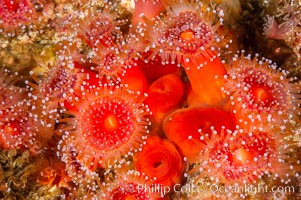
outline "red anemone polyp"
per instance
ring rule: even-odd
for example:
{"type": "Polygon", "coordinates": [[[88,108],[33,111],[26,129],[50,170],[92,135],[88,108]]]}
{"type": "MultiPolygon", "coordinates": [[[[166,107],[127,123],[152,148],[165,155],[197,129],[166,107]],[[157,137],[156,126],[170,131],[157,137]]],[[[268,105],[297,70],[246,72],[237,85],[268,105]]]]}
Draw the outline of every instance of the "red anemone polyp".
{"type": "Polygon", "coordinates": [[[113,99],[108,96],[89,103],[79,110],[80,115],[79,126],[80,130],[89,144],[97,149],[101,149],[107,151],[114,149],[125,143],[131,138],[133,132],[136,128],[133,120],[135,116],[131,108],[124,99],[116,97],[113,99]]]}
{"type": "Polygon", "coordinates": [[[94,11],[89,13],[84,17],[83,18],[79,17],[72,26],[74,26],[75,31],[78,31],[78,37],[80,38],[90,46],[96,50],[98,48],[107,48],[113,46],[115,42],[114,39],[113,35],[117,33],[117,28],[114,28],[118,25],[117,24],[114,19],[116,18],[116,16],[112,16],[110,15],[108,10],[105,9],[105,10],[101,12],[99,11],[94,11]]]}
{"type": "Polygon", "coordinates": [[[39,102],[38,103],[37,107],[44,107],[40,108],[47,112],[58,108],[63,102],[68,101],[71,105],[75,97],[74,93],[80,90],[80,87],[83,82],[85,73],[79,73],[80,69],[71,69],[65,66],[58,64],[51,68],[45,67],[46,72],[44,77],[40,80],[37,76],[33,75],[33,79],[34,79],[36,83],[33,83],[26,81],[27,84],[31,86],[29,96],[33,98],[35,102],[39,102]]]}
{"type": "MultiPolygon", "coordinates": [[[[222,77],[227,73],[222,63],[218,57],[220,49],[230,47],[225,41],[225,37],[220,35],[217,31],[223,20],[218,15],[216,10],[198,1],[166,1],[167,9],[168,10],[166,16],[161,20],[155,21],[153,28],[153,33],[150,34],[150,44],[146,49],[152,52],[151,58],[157,56],[161,57],[162,63],[166,64],[171,63],[178,63],[183,66],[190,82],[194,93],[199,96],[199,105],[204,105],[215,106],[224,100],[224,96],[221,91],[224,81],[222,77]]],[[[228,43],[232,43],[230,39],[228,43]]]]}
{"type": "Polygon", "coordinates": [[[183,158],[173,143],[165,139],[162,139],[157,136],[152,136],[154,137],[149,137],[146,141],[146,145],[142,147],[142,151],[135,155],[134,161],[136,169],[150,178],[154,180],[154,184],[170,187],[181,182],[181,181],[185,167],[184,159],[183,158]]]}
{"type": "Polygon", "coordinates": [[[75,140],[75,148],[79,155],[77,158],[79,162],[84,163],[89,169],[91,164],[95,163],[93,170],[98,166],[108,167],[119,160],[123,156],[132,155],[134,150],[140,148],[148,132],[149,121],[147,117],[148,108],[143,105],[141,97],[129,93],[124,90],[117,87],[113,88],[109,88],[108,86],[103,86],[83,95],[80,100],[74,105],[78,110],[70,113],[76,117],[62,120],[70,123],[70,128],[76,127],[76,130],[70,133],[66,132],[65,145],[70,145],[68,141],[70,139],[75,140]]]}
{"type": "Polygon", "coordinates": [[[62,66],[58,65],[49,70],[47,74],[50,75],[40,84],[39,88],[44,96],[47,96],[58,99],[65,99],[73,93],[72,91],[74,91],[79,88],[80,82],[78,72],[77,70],[67,68],[67,67],[62,66]]]}
{"type": "Polygon", "coordinates": [[[29,15],[33,15],[34,11],[33,7],[30,1],[28,0],[19,0],[15,1],[9,0],[1,0],[0,3],[0,16],[2,23],[0,23],[0,28],[3,28],[5,32],[10,31],[17,28],[19,26],[25,25],[31,22],[31,16],[29,15]]]}
{"type": "Polygon", "coordinates": [[[122,183],[121,183],[111,192],[110,199],[115,200],[150,200],[150,196],[144,191],[139,191],[139,187],[140,187],[138,184],[130,182],[124,182],[122,183]]]}
{"type": "Polygon", "coordinates": [[[243,126],[247,125],[247,127],[251,125],[258,128],[268,124],[275,123],[282,125],[291,119],[299,113],[299,109],[297,104],[299,100],[297,99],[298,87],[287,79],[287,72],[277,70],[275,65],[270,64],[269,60],[259,60],[256,56],[253,60],[249,57],[242,56],[233,58],[233,61],[229,69],[225,79],[226,81],[225,86],[222,90],[229,96],[230,104],[230,108],[235,115],[239,124],[243,126]]]}
{"type": "Polygon", "coordinates": [[[45,22],[52,16],[54,4],[50,1],[38,1],[34,6],[33,1],[27,0],[0,0],[0,32],[8,33],[4,35],[12,37],[16,35],[16,33],[23,32],[27,29],[33,29],[33,23],[37,27],[41,26],[45,22]]]}
{"type": "Polygon", "coordinates": [[[131,170],[126,171],[128,172],[118,172],[117,176],[115,180],[116,181],[109,182],[104,184],[102,190],[97,193],[96,196],[101,199],[108,200],[157,200],[161,198],[157,198],[156,194],[148,187],[147,183],[151,182],[149,178],[139,172],[131,170]]]}
{"type": "Polygon", "coordinates": [[[242,184],[255,182],[263,176],[266,175],[270,175],[271,173],[280,174],[282,173],[283,161],[281,161],[281,153],[277,146],[279,142],[273,134],[266,132],[248,132],[250,133],[240,134],[236,136],[231,134],[224,138],[220,138],[207,144],[207,149],[201,152],[199,157],[200,161],[200,166],[199,166],[201,174],[204,173],[209,176],[212,181],[221,181],[225,183],[235,183],[242,184]]]}
{"type": "Polygon", "coordinates": [[[126,72],[122,75],[120,83],[128,89],[129,91],[137,93],[141,95],[145,95],[143,94],[147,91],[148,85],[147,80],[143,72],[139,66],[130,66],[123,72],[126,72]]]}
{"type": "Polygon", "coordinates": [[[183,73],[181,68],[175,63],[176,64],[165,64],[163,65],[160,57],[158,56],[157,56],[153,59],[149,60],[145,59],[148,57],[149,53],[144,55],[143,56],[143,57],[137,61],[136,62],[139,67],[140,65],[140,67],[144,73],[149,84],[153,83],[156,80],[164,76],[169,74],[173,74],[178,76],[181,77],[182,73],[183,73]]]}
{"type": "Polygon", "coordinates": [[[14,105],[18,104],[24,98],[25,90],[16,86],[14,86],[14,84],[17,80],[18,74],[13,75],[9,75],[9,71],[6,69],[2,70],[0,70],[0,112],[5,109],[9,108],[14,105]]]}
{"type": "Polygon", "coordinates": [[[36,138],[35,132],[38,127],[34,125],[34,118],[29,111],[29,107],[28,102],[23,100],[17,103],[9,108],[0,111],[0,147],[5,148],[11,149],[16,148],[31,148],[34,146],[34,142],[36,138]]]}
{"type": "Polygon", "coordinates": [[[215,32],[222,21],[222,19],[217,20],[217,23],[212,22],[219,17],[214,15],[214,9],[207,6],[198,1],[189,1],[165,1],[167,12],[166,16],[161,20],[157,20],[153,25],[150,37],[151,37],[150,42],[151,41],[149,49],[153,52],[154,55],[160,55],[163,63],[173,63],[177,61],[179,63],[185,63],[187,59],[194,60],[194,58],[201,56],[211,57],[210,51],[212,47],[218,49],[218,43],[222,41],[222,37],[215,32]]]}
{"type": "Polygon", "coordinates": [[[233,131],[235,127],[231,114],[222,110],[214,108],[190,108],[178,110],[166,117],[163,123],[163,128],[166,136],[172,141],[178,145],[183,155],[187,157],[189,161],[193,160],[195,156],[199,154],[206,146],[208,140],[209,142],[213,135],[225,135],[229,131],[233,131]]]}

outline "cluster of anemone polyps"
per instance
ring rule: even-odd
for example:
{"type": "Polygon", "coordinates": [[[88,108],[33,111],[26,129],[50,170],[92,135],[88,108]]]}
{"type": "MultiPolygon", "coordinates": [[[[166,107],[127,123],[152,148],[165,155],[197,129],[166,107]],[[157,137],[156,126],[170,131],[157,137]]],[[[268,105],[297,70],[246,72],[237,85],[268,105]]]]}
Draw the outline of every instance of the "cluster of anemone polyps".
{"type": "MultiPolygon", "coordinates": [[[[15,73],[13,67],[5,66],[0,71],[0,148],[28,152],[35,158],[36,171],[31,175],[39,191],[46,187],[54,191],[60,191],[62,199],[150,200],[155,199],[212,199],[257,198],[253,191],[239,189],[228,192],[224,189],[247,186],[292,186],[295,191],[282,191],[284,195],[298,195],[298,182],[301,173],[300,160],[300,81],[268,59],[262,58],[256,53],[239,50],[239,42],[235,36],[240,31],[227,24],[232,11],[222,10],[230,5],[220,1],[182,0],[136,0],[132,18],[122,16],[121,4],[83,0],[79,1],[56,1],[22,0],[16,1],[0,0],[0,29],[3,36],[11,41],[21,40],[19,36],[35,37],[33,32],[43,33],[45,27],[52,30],[54,34],[48,43],[55,49],[55,54],[48,54],[43,51],[43,56],[34,63],[39,70],[34,69],[25,76],[15,73]]],[[[272,198],[273,193],[260,191],[260,198],[272,198]]],[[[9,187],[3,194],[0,186],[1,197],[10,192],[9,187]]],[[[33,38],[37,42],[44,42],[33,38]]]]}

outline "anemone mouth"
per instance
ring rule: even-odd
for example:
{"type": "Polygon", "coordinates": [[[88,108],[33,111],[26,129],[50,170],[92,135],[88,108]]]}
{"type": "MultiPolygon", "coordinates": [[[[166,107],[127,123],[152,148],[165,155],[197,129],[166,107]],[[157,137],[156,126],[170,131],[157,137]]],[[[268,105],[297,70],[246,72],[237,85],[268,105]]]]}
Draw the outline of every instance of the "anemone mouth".
{"type": "Polygon", "coordinates": [[[118,97],[111,98],[113,97],[101,97],[103,98],[96,99],[88,104],[82,109],[80,111],[80,118],[79,123],[80,131],[91,146],[98,150],[105,151],[116,149],[125,144],[129,141],[133,134],[137,129],[135,122],[136,121],[134,113],[132,108],[125,100],[118,97]]]}

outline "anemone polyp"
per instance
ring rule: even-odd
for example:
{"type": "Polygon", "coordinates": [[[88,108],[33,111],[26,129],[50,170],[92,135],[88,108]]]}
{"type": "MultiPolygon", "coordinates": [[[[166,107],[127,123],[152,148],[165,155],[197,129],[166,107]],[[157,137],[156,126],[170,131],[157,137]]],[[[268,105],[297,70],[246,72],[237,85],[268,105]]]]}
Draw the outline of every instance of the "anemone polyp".
{"type": "Polygon", "coordinates": [[[214,19],[219,17],[213,15],[218,12],[197,1],[169,1],[165,2],[167,9],[167,16],[160,20],[156,21],[153,27],[152,37],[150,46],[150,50],[156,55],[158,54],[162,57],[162,62],[166,63],[178,61],[180,63],[184,63],[188,59],[192,60],[197,56],[204,55],[207,57],[213,56],[209,53],[212,47],[219,48],[216,44],[223,39],[215,32],[223,20],[219,18],[218,23],[213,23],[214,19]]]}
{"type": "MultiPolygon", "coordinates": [[[[184,68],[192,87],[193,92],[198,95],[201,102],[199,104],[212,106],[218,104],[224,100],[224,97],[220,90],[223,80],[219,78],[224,76],[226,72],[222,63],[219,58],[220,50],[229,47],[226,41],[225,31],[221,34],[220,26],[223,22],[222,16],[224,12],[215,10],[212,6],[206,5],[199,1],[176,1],[163,1],[168,13],[161,19],[155,21],[150,32],[150,42],[145,51],[151,52],[150,59],[153,59],[157,56],[161,56],[162,64],[177,63],[184,68]]],[[[232,39],[229,39],[228,43],[232,43],[232,39]]]]}
{"type": "Polygon", "coordinates": [[[139,172],[133,170],[129,170],[126,172],[119,172],[114,181],[104,184],[102,190],[101,190],[96,194],[96,198],[94,199],[115,200],[153,200],[158,199],[159,195],[158,197],[151,189],[150,190],[146,184],[152,182],[148,177],[144,175],[139,172]]]}
{"type": "Polygon", "coordinates": [[[74,97],[74,92],[80,90],[80,85],[83,81],[84,77],[84,73],[80,73],[78,69],[71,69],[66,66],[61,65],[59,63],[54,66],[50,68],[48,67],[44,67],[46,72],[44,77],[40,78],[33,74],[33,78],[36,83],[32,83],[28,81],[25,82],[29,85],[29,96],[38,101],[42,101],[43,105],[46,109],[45,110],[49,111],[52,109],[57,109],[60,103],[63,103],[67,98],[70,102],[74,97]]]}
{"type": "Polygon", "coordinates": [[[288,73],[277,69],[276,65],[271,64],[271,61],[262,59],[263,60],[259,60],[258,56],[251,60],[250,56],[244,57],[243,55],[240,57],[234,57],[228,71],[228,75],[225,75],[226,84],[222,89],[228,96],[230,101],[230,108],[237,118],[237,123],[243,126],[253,126],[259,128],[268,123],[272,123],[283,124],[291,120],[296,118],[300,111],[299,107],[300,99],[299,94],[300,86],[294,83],[291,83],[292,79],[287,78],[288,73]]]}
{"type": "Polygon", "coordinates": [[[0,32],[8,33],[4,35],[12,37],[16,35],[16,33],[24,32],[27,28],[31,30],[34,26],[39,27],[51,17],[53,13],[54,3],[51,1],[46,1],[42,0],[38,2],[33,3],[33,1],[27,0],[0,0],[0,32]]]}
{"type": "Polygon", "coordinates": [[[72,145],[67,141],[71,140],[77,153],[79,154],[76,159],[81,163],[85,165],[89,168],[92,164],[92,170],[96,169],[98,166],[105,167],[109,167],[120,159],[125,156],[131,156],[139,148],[143,145],[143,141],[146,137],[150,123],[147,116],[149,111],[147,107],[142,103],[143,99],[142,96],[138,97],[134,94],[128,92],[116,86],[114,89],[104,84],[103,86],[83,95],[81,99],[75,105],[78,111],[68,113],[74,115],[74,118],[61,119],[70,125],[65,128],[66,133],[63,137],[64,145],[60,145],[60,149],[64,151],[65,146],[72,145]],[[69,135],[68,131],[68,127],[72,130],[69,135]],[[76,130],[71,129],[76,128],[76,130]]]}
{"type": "Polygon", "coordinates": [[[81,162],[79,157],[82,150],[78,150],[78,146],[83,145],[74,137],[65,135],[65,138],[58,143],[58,147],[59,151],[58,150],[57,154],[62,161],[66,164],[65,166],[65,170],[68,175],[73,183],[75,184],[84,186],[88,188],[93,191],[99,189],[99,185],[97,182],[100,178],[98,174],[92,170],[95,169],[98,165],[94,166],[93,160],[88,163],[81,160],[81,162]]]}
{"type": "Polygon", "coordinates": [[[121,77],[125,75],[125,69],[130,66],[129,65],[126,57],[121,53],[121,49],[116,45],[109,50],[104,50],[100,53],[98,53],[98,57],[92,60],[97,64],[98,64],[97,68],[99,72],[99,76],[101,77],[105,77],[107,80],[116,82],[120,82],[121,81],[121,77]]]}
{"type": "Polygon", "coordinates": [[[28,0],[21,0],[15,1],[5,0],[1,0],[0,3],[0,16],[1,20],[0,27],[4,32],[10,31],[17,28],[21,23],[21,25],[28,24],[31,20],[31,16],[34,12],[33,7],[30,1],[28,0]]]}
{"type": "Polygon", "coordinates": [[[100,48],[104,48],[111,47],[114,43],[116,38],[114,39],[113,35],[119,35],[118,32],[116,16],[109,14],[108,6],[102,11],[96,10],[88,10],[88,14],[81,13],[74,23],[72,25],[74,29],[78,32],[78,37],[82,39],[90,46],[95,49],[100,48]]]}
{"type": "Polygon", "coordinates": [[[287,141],[282,134],[274,134],[273,131],[268,131],[263,131],[245,132],[241,134],[228,134],[225,138],[217,137],[210,143],[208,142],[206,149],[199,154],[199,161],[197,165],[196,170],[200,173],[202,177],[208,176],[212,182],[221,182],[227,185],[236,184],[257,183],[263,176],[270,177],[279,177],[286,181],[290,180],[287,177],[289,173],[293,174],[293,168],[289,169],[290,164],[285,161],[288,157],[289,150],[288,150],[290,142],[287,141]]]}
{"type": "Polygon", "coordinates": [[[29,104],[24,100],[14,104],[13,106],[4,110],[0,110],[0,147],[3,148],[13,149],[14,148],[34,148],[34,145],[36,137],[35,132],[37,127],[34,126],[34,118],[29,111],[29,104]]]}
{"type": "Polygon", "coordinates": [[[15,76],[9,74],[9,70],[5,69],[1,70],[0,71],[0,111],[5,109],[9,108],[14,105],[21,101],[24,97],[24,89],[14,86],[15,81],[18,79],[15,78],[19,75],[17,74],[15,74],[15,76]]]}

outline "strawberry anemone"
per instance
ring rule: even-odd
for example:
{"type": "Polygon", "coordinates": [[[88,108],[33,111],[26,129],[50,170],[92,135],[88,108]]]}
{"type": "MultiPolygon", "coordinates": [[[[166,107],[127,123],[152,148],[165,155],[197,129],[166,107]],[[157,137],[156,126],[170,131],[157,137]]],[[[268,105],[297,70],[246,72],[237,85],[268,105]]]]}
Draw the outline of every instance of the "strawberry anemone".
{"type": "Polygon", "coordinates": [[[15,148],[25,148],[34,150],[36,143],[35,141],[36,137],[36,132],[39,127],[34,124],[35,119],[29,111],[30,103],[25,100],[18,102],[9,108],[0,111],[0,148],[6,148],[10,149],[15,148]]]}
{"type": "Polygon", "coordinates": [[[40,99],[46,106],[48,111],[52,109],[55,109],[62,103],[66,100],[71,100],[74,96],[74,91],[79,91],[80,85],[84,79],[84,74],[80,73],[80,69],[71,69],[65,66],[59,64],[55,64],[57,65],[53,67],[44,67],[46,72],[44,77],[40,78],[33,74],[33,78],[36,83],[26,82],[32,88],[28,89],[31,91],[30,96],[34,99],[40,99]]]}
{"type": "Polygon", "coordinates": [[[43,21],[47,21],[53,13],[53,3],[48,1],[41,1],[34,3],[29,0],[0,0],[0,32],[4,32],[8,33],[7,36],[14,36],[18,32],[23,32],[27,27],[32,28],[32,27],[27,25],[33,24],[38,21],[40,24],[36,23],[37,27],[41,25],[43,21]]]}
{"type": "Polygon", "coordinates": [[[113,37],[113,35],[122,36],[118,31],[118,23],[115,16],[110,14],[109,10],[107,5],[102,11],[93,9],[88,11],[88,13],[84,17],[78,16],[71,25],[74,30],[78,32],[78,37],[88,44],[91,47],[97,51],[97,48],[107,48],[113,46],[116,38],[113,37]]]}
{"type": "Polygon", "coordinates": [[[125,70],[127,67],[126,61],[124,60],[127,60],[121,52],[119,47],[117,45],[113,45],[109,50],[105,49],[98,53],[96,57],[92,57],[91,61],[97,64],[96,70],[100,71],[99,72],[100,77],[105,77],[107,80],[117,82],[117,81],[121,82],[121,77],[125,74],[125,70]]]}
{"type": "MultiPolygon", "coordinates": [[[[212,105],[220,103],[224,99],[224,95],[221,93],[220,89],[224,82],[225,81],[221,78],[227,73],[222,63],[218,57],[220,49],[230,47],[225,43],[226,39],[218,32],[222,31],[219,28],[223,21],[223,19],[218,16],[216,10],[205,5],[198,1],[163,1],[167,8],[167,15],[161,20],[155,21],[150,32],[150,44],[146,48],[146,50],[152,52],[150,58],[153,59],[158,55],[160,56],[164,64],[171,63],[178,63],[183,66],[192,86],[193,91],[198,95],[200,103],[212,105]]],[[[218,14],[222,16],[222,11],[218,14]]]]}
{"type": "Polygon", "coordinates": [[[191,174],[197,171],[200,173],[200,177],[209,177],[211,181],[220,183],[220,181],[226,184],[238,184],[255,183],[264,176],[285,178],[289,172],[295,173],[292,167],[289,171],[289,164],[286,163],[287,155],[289,151],[288,143],[281,134],[273,134],[267,131],[255,131],[241,134],[229,134],[224,137],[215,136],[213,140],[208,140],[207,147],[201,151],[198,157],[199,161],[195,169],[191,170],[191,174]]]}
{"type": "Polygon", "coordinates": [[[296,116],[300,113],[299,104],[300,104],[299,95],[300,86],[291,82],[295,79],[287,79],[288,72],[277,70],[276,65],[271,64],[270,60],[261,60],[257,57],[251,60],[250,56],[244,57],[243,55],[240,57],[234,57],[232,63],[229,68],[228,73],[225,77],[226,83],[222,89],[229,98],[229,107],[236,117],[237,123],[244,127],[252,126],[255,128],[259,128],[269,124],[283,125],[292,120],[297,119],[296,116]]]}
{"type": "Polygon", "coordinates": [[[65,163],[62,162],[52,155],[49,155],[52,157],[48,158],[42,158],[40,162],[39,160],[39,165],[40,169],[36,175],[37,183],[38,183],[42,185],[46,185],[50,187],[54,187],[56,186],[60,188],[71,188],[71,179],[67,174],[65,170],[65,163]]]}
{"type": "Polygon", "coordinates": [[[163,128],[166,136],[172,141],[177,144],[183,154],[183,155],[187,157],[189,161],[193,161],[196,156],[203,150],[206,148],[207,143],[215,134],[220,136],[225,133],[233,131],[235,127],[231,114],[222,110],[214,108],[190,108],[178,110],[166,117],[163,123],[163,128]]]}
{"type": "Polygon", "coordinates": [[[216,24],[213,23],[214,19],[219,17],[213,16],[217,11],[213,10],[197,1],[190,2],[184,1],[182,5],[179,1],[178,3],[167,7],[167,13],[162,20],[155,21],[151,32],[150,45],[147,49],[153,50],[153,55],[160,55],[163,63],[174,63],[178,60],[178,63],[185,63],[189,59],[196,62],[197,57],[212,58],[213,54],[211,49],[218,48],[220,42],[221,44],[222,37],[217,34],[217,30],[222,22],[221,17],[216,24]]]}
{"type": "Polygon", "coordinates": [[[14,86],[16,78],[18,75],[19,74],[11,75],[9,74],[9,70],[5,69],[1,70],[0,71],[0,103],[1,101],[0,107],[0,111],[9,108],[14,105],[21,101],[24,97],[24,89],[14,86]]]}
{"type": "Polygon", "coordinates": [[[62,123],[67,123],[61,131],[65,133],[59,145],[59,151],[63,161],[67,164],[67,169],[72,177],[77,177],[77,169],[83,169],[87,172],[94,172],[98,167],[110,168],[115,163],[128,156],[132,156],[135,151],[143,145],[143,141],[147,136],[150,123],[147,117],[149,110],[143,103],[143,99],[133,93],[129,93],[120,87],[111,88],[106,85],[102,85],[92,91],[82,94],[82,98],[74,104],[78,111],[70,111],[66,113],[73,115],[73,118],[60,119],[62,123]],[[77,162],[76,166],[72,165],[77,162]]]}
{"type": "Polygon", "coordinates": [[[32,116],[28,113],[30,104],[26,100],[22,100],[25,98],[25,90],[14,85],[17,79],[18,74],[10,75],[8,70],[5,69],[0,72],[0,128],[0,147],[5,148],[26,148],[33,144],[33,139],[34,141],[32,130],[31,132],[33,120],[32,116]]]}
{"type": "Polygon", "coordinates": [[[97,198],[108,200],[156,200],[158,199],[156,195],[151,190],[150,191],[146,185],[147,183],[152,182],[145,176],[140,173],[132,170],[128,170],[130,171],[120,173],[116,178],[115,181],[109,182],[111,183],[106,183],[97,194],[97,198]]]}
{"type": "Polygon", "coordinates": [[[135,166],[138,171],[144,174],[148,177],[155,180],[153,184],[163,185],[162,186],[172,187],[176,184],[180,183],[182,178],[183,173],[185,168],[184,159],[178,151],[174,144],[168,140],[159,138],[158,136],[149,137],[146,141],[146,145],[142,147],[142,151],[136,154],[134,160],[135,166]]]}
{"type": "Polygon", "coordinates": [[[0,18],[1,20],[0,27],[2,31],[7,32],[12,30],[18,27],[24,28],[23,25],[26,25],[31,22],[34,11],[35,13],[33,6],[29,0],[19,0],[15,1],[7,0],[1,0],[0,3],[0,18]]]}
{"type": "Polygon", "coordinates": [[[58,121],[59,115],[67,108],[69,108],[78,97],[75,95],[75,91],[80,91],[80,87],[84,79],[84,73],[79,72],[79,69],[71,69],[62,65],[58,64],[51,68],[45,67],[45,75],[40,77],[36,75],[31,76],[36,83],[33,83],[26,81],[28,85],[28,96],[30,99],[33,109],[31,113],[37,117],[36,123],[41,125],[40,129],[41,129],[43,133],[39,134],[40,141],[44,143],[51,140],[52,138],[55,125],[58,121]],[[68,105],[69,107],[65,106],[68,105]]]}

